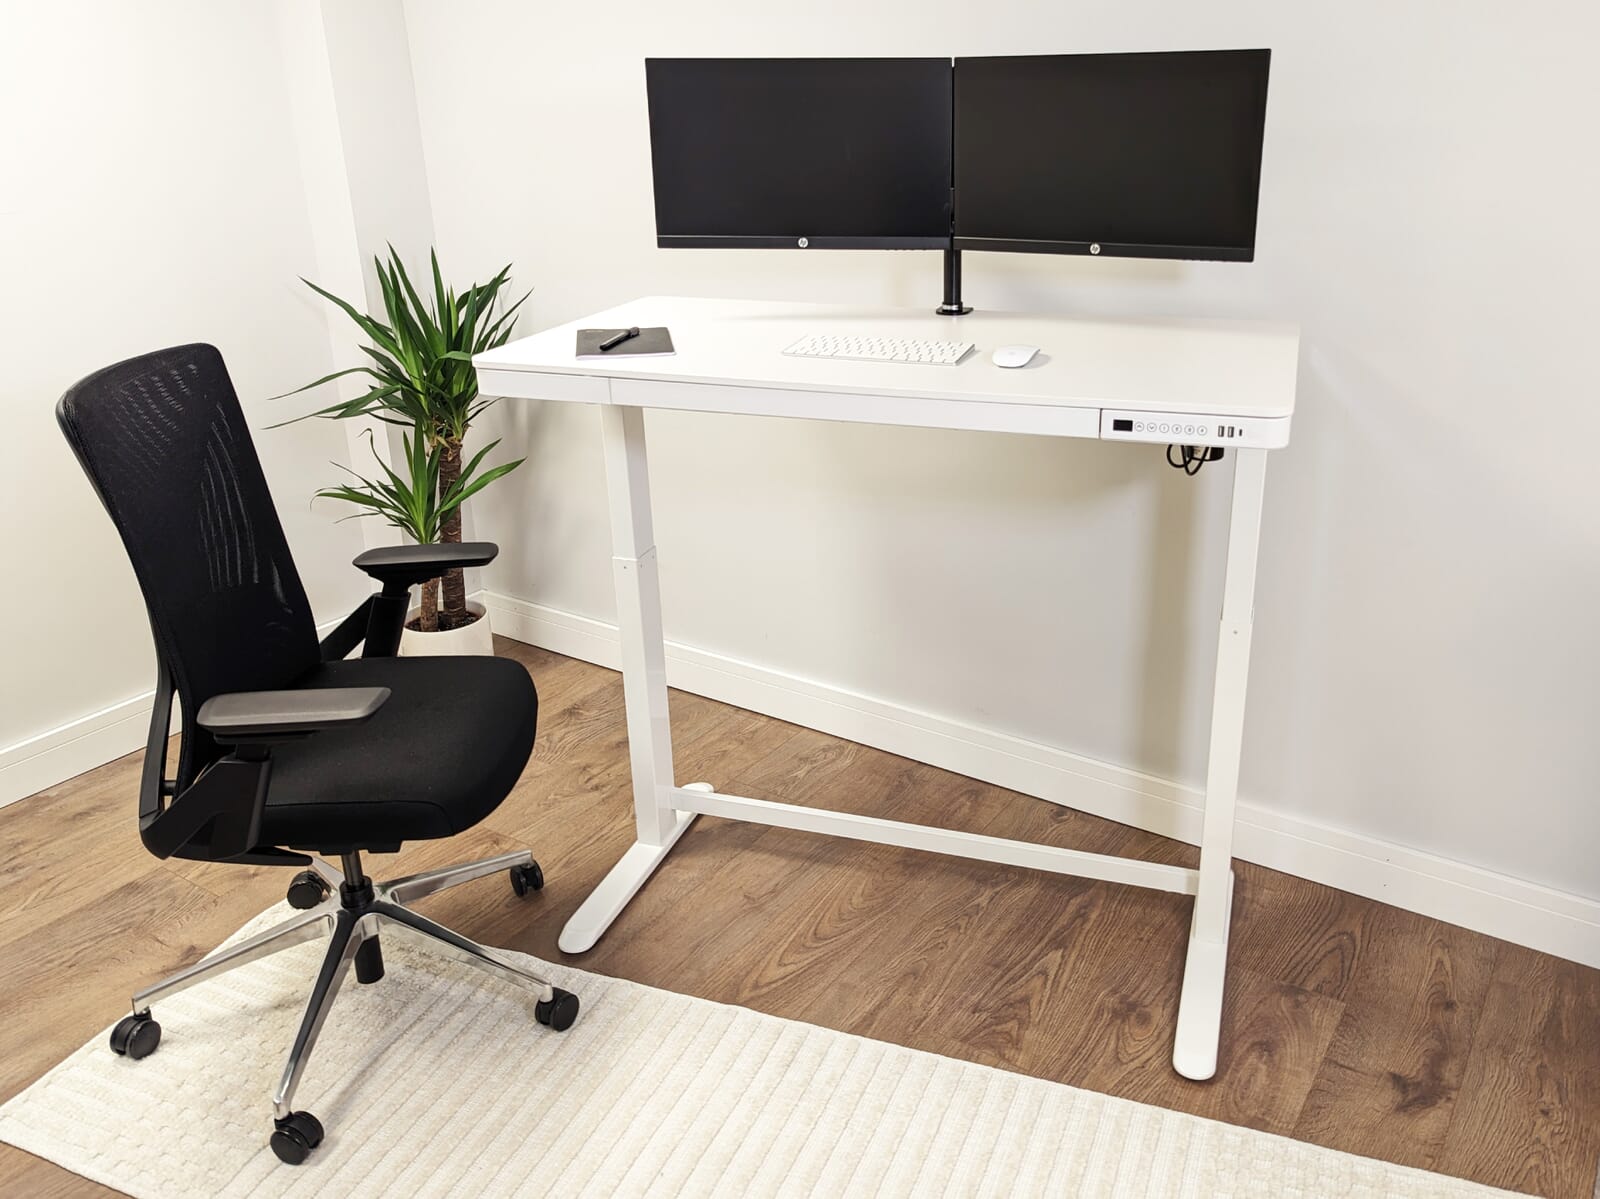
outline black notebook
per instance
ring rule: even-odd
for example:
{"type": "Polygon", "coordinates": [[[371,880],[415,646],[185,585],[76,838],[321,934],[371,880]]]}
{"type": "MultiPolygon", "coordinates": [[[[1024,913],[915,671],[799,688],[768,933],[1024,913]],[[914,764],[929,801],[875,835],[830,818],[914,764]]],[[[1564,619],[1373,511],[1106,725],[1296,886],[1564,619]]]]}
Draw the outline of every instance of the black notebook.
{"type": "Polygon", "coordinates": [[[601,351],[599,347],[602,342],[624,330],[617,328],[591,329],[579,329],[576,335],[576,356],[580,358],[604,358],[634,356],[667,356],[675,353],[669,330],[664,327],[641,328],[638,337],[630,338],[607,351],[601,351]]]}

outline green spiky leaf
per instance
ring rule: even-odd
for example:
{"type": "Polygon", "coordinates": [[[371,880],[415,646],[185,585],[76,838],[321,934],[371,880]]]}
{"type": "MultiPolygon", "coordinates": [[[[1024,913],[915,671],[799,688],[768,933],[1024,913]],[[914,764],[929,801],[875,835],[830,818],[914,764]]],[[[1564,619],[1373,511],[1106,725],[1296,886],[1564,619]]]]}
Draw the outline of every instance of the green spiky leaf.
{"type": "Polygon", "coordinates": [[[281,423],[317,416],[333,419],[365,418],[402,429],[403,454],[391,465],[368,438],[378,470],[363,474],[345,466],[349,480],[321,489],[316,495],[353,506],[352,516],[375,516],[403,530],[411,539],[425,543],[459,535],[445,526],[464,502],[523,463],[524,458],[487,467],[486,459],[499,443],[494,441],[467,458],[461,447],[474,422],[495,400],[480,396],[473,356],[508,341],[530,292],[505,305],[512,277],[509,263],[486,280],[458,291],[447,284],[436,253],[430,250],[423,294],[415,285],[392,244],[386,258],[373,258],[382,306],[369,314],[307,279],[307,286],[346,315],[363,336],[365,363],[330,373],[286,395],[295,395],[357,377],[363,390],[281,423]],[[446,449],[450,464],[466,460],[452,479],[446,469],[446,449]]]}

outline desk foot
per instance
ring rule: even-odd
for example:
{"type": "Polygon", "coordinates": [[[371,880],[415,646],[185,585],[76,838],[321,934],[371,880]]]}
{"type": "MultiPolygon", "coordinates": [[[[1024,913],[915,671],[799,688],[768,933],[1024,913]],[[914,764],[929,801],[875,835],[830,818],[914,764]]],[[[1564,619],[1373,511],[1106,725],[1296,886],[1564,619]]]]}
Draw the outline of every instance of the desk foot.
{"type": "MultiPolygon", "coordinates": [[[[696,813],[678,813],[678,820],[660,846],[636,841],[567,921],[558,939],[558,947],[565,953],[582,953],[593,946],[653,873],[695,818],[696,813]]],[[[696,789],[711,790],[709,784],[692,784],[696,789]]]]}
{"type": "MultiPolygon", "coordinates": [[[[1205,1081],[1216,1075],[1228,946],[1228,928],[1224,926],[1222,939],[1202,937],[1192,926],[1187,952],[1178,1012],[1173,1059],[1174,1068],[1178,1074],[1195,1081],[1205,1081]]],[[[1230,873],[1228,891],[1231,909],[1232,878],[1230,873]]]]}

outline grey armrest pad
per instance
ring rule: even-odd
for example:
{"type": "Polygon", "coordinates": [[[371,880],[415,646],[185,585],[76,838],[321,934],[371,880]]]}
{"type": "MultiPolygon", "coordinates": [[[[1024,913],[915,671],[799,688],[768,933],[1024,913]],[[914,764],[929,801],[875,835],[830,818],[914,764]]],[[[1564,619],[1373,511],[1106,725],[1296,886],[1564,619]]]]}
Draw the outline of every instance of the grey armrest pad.
{"type": "Polygon", "coordinates": [[[243,737],[268,737],[279,734],[294,735],[359,724],[371,718],[390,697],[390,689],[382,687],[312,688],[293,690],[231,693],[214,696],[202,704],[196,722],[223,741],[243,737]]]}
{"type": "Polygon", "coordinates": [[[375,548],[364,552],[354,559],[354,566],[380,579],[390,577],[419,581],[434,577],[450,568],[483,566],[494,560],[498,553],[498,546],[491,542],[465,542],[452,544],[407,545],[375,548]]]}

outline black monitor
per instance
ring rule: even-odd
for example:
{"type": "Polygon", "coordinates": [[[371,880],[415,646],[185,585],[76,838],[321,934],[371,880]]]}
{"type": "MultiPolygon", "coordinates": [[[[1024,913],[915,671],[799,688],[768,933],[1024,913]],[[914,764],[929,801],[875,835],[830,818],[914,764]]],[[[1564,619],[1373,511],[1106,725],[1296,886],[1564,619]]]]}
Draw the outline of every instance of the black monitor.
{"type": "Polygon", "coordinates": [[[952,78],[949,58],[892,59],[651,59],[646,68],[658,246],[666,247],[949,248],[951,237],[952,78]]]}
{"type": "Polygon", "coordinates": [[[954,244],[957,249],[1099,254],[1124,256],[1248,261],[1253,260],[1270,51],[1258,50],[961,58],[955,63],[954,244]]]}

